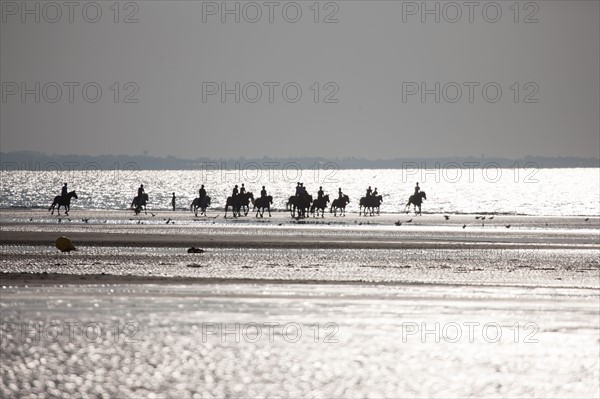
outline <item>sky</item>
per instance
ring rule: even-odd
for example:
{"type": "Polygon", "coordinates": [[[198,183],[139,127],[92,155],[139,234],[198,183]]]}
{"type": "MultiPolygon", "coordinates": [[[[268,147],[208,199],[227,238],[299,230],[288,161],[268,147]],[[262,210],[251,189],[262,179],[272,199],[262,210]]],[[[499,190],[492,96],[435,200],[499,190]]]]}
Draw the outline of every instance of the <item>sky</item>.
{"type": "Polygon", "coordinates": [[[0,118],[0,144],[2,152],[28,150],[60,154],[146,154],[155,156],[247,158],[312,156],[378,158],[472,156],[519,158],[527,155],[598,157],[600,150],[600,1],[477,2],[473,6],[462,2],[351,1],[243,2],[178,1],[86,2],[2,2],[0,26],[0,79],[2,83],[0,118]]]}

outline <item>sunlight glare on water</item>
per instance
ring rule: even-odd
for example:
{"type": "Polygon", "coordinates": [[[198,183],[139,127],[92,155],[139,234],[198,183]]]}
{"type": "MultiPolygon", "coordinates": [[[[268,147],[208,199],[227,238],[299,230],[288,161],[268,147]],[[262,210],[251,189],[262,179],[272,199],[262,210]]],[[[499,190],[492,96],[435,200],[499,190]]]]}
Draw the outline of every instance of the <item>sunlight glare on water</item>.
{"type": "Polygon", "coordinates": [[[222,170],[181,170],[3,171],[0,193],[0,207],[48,207],[55,195],[60,194],[62,182],[69,182],[69,190],[76,190],[78,197],[71,205],[76,209],[127,209],[140,184],[144,184],[150,200],[149,209],[164,210],[170,207],[172,193],[176,192],[178,208],[186,208],[197,195],[200,184],[204,184],[212,201],[212,208],[222,208],[234,185],[243,183],[257,198],[263,185],[274,198],[273,209],[284,209],[286,201],[294,192],[297,181],[302,182],[315,197],[320,185],[333,200],[339,187],[350,197],[349,212],[358,212],[358,199],[364,195],[367,187],[377,188],[383,199],[381,213],[394,213],[402,210],[417,181],[428,196],[422,208],[424,212],[525,214],[530,215],[600,215],[600,168],[523,169],[442,169],[414,171],[403,169],[320,170],[258,170],[254,169],[222,170]]]}

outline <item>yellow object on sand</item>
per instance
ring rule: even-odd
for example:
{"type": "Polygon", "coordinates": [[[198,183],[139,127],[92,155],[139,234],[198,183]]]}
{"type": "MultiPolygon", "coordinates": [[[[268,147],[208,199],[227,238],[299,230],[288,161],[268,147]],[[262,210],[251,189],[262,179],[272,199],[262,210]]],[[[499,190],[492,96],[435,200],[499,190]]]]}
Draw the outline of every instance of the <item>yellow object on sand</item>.
{"type": "Polygon", "coordinates": [[[77,249],[75,247],[73,244],[70,239],[69,239],[64,236],[60,236],[62,237],[57,238],[55,242],[56,247],[63,252],[69,252],[77,249]]]}

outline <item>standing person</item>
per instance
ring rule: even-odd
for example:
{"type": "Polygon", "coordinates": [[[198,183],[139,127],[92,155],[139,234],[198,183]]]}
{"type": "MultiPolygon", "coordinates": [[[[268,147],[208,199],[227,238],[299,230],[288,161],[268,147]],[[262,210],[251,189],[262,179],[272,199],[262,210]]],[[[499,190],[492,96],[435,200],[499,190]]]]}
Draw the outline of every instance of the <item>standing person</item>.
{"type": "Polygon", "coordinates": [[[176,199],[175,192],[173,192],[172,195],[171,203],[172,205],[172,210],[175,211],[176,205],[176,199]]]}
{"type": "Polygon", "coordinates": [[[234,197],[234,198],[238,195],[239,191],[238,189],[238,185],[235,185],[232,192],[232,197],[234,197]]]}
{"type": "Polygon", "coordinates": [[[199,197],[201,201],[206,195],[206,191],[203,184],[202,184],[200,189],[199,190],[199,197]]]}
{"type": "Polygon", "coordinates": [[[68,194],[67,183],[65,182],[62,187],[61,192],[61,196],[64,198],[66,198],[67,194],[68,194]]]}
{"type": "Polygon", "coordinates": [[[245,183],[242,183],[239,191],[239,194],[244,194],[246,191],[244,184],[245,183]]]}
{"type": "Polygon", "coordinates": [[[417,182],[415,187],[414,190],[414,194],[416,195],[418,194],[420,190],[419,183],[417,182]]]}
{"type": "Polygon", "coordinates": [[[264,185],[263,187],[262,185],[262,189],[260,193],[262,198],[265,198],[267,196],[267,192],[264,185]]]}

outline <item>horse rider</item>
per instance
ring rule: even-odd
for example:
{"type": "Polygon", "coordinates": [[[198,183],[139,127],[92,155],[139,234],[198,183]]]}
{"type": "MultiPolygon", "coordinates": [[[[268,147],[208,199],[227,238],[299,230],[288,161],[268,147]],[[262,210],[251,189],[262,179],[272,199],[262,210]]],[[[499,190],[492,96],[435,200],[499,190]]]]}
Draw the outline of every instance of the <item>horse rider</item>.
{"type": "Polygon", "coordinates": [[[61,197],[66,198],[68,194],[67,185],[67,183],[65,182],[62,187],[61,192],[61,197]]]}
{"type": "Polygon", "coordinates": [[[244,184],[245,183],[242,183],[239,191],[239,194],[244,194],[246,191],[244,184]]]}
{"type": "Polygon", "coordinates": [[[366,192],[366,197],[368,198],[372,195],[372,191],[371,186],[369,186],[366,192]]]}
{"type": "Polygon", "coordinates": [[[238,185],[235,185],[232,192],[232,197],[234,197],[234,198],[238,195],[239,191],[238,189],[238,185]]]}
{"type": "Polygon", "coordinates": [[[420,190],[419,183],[417,182],[415,187],[414,190],[414,194],[416,195],[418,194],[420,190]]]}
{"type": "Polygon", "coordinates": [[[142,199],[142,195],[145,193],[144,186],[142,183],[138,189],[138,200],[141,200],[142,199]]]}
{"type": "Polygon", "coordinates": [[[300,196],[302,193],[302,187],[300,182],[297,182],[297,184],[295,194],[296,196],[300,196]]]}
{"type": "Polygon", "coordinates": [[[301,195],[306,196],[308,196],[308,194],[306,189],[303,184],[304,183],[300,183],[300,189],[301,195]]]}
{"type": "Polygon", "coordinates": [[[343,199],[343,193],[341,189],[341,186],[338,191],[338,199],[341,200],[343,199]]]}
{"type": "Polygon", "coordinates": [[[260,193],[261,194],[261,198],[265,198],[267,196],[267,192],[264,185],[263,187],[262,185],[262,189],[260,193]]]}
{"type": "Polygon", "coordinates": [[[376,187],[373,191],[372,195],[375,197],[378,196],[377,188],[376,187]]]}
{"type": "Polygon", "coordinates": [[[199,190],[199,198],[202,200],[205,196],[206,198],[206,191],[203,184],[202,184],[200,189],[199,190]]]}
{"type": "Polygon", "coordinates": [[[319,200],[323,198],[324,194],[322,187],[321,185],[317,194],[318,201],[319,200]]]}

